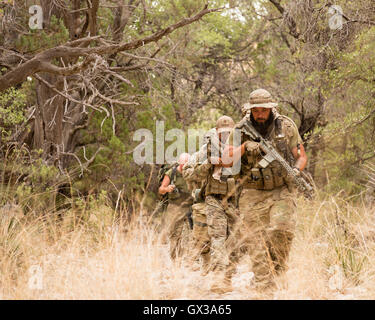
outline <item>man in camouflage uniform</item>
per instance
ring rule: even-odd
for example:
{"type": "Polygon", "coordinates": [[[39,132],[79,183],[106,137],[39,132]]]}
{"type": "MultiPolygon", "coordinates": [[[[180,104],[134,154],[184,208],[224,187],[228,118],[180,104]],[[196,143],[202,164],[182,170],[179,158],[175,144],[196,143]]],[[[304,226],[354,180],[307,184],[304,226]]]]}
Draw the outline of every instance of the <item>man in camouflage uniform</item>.
{"type": "Polygon", "coordinates": [[[203,275],[208,272],[210,256],[209,244],[210,240],[208,234],[207,221],[205,211],[205,205],[204,200],[201,194],[201,189],[205,179],[195,175],[194,170],[198,163],[199,152],[197,152],[192,155],[189,161],[184,165],[182,173],[185,180],[189,186],[189,189],[192,190],[192,195],[194,199],[194,203],[192,206],[192,219],[193,223],[192,238],[192,257],[193,269],[199,261],[200,256],[202,259],[203,275]]]}
{"type": "Polygon", "coordinates": [[[233,177],[225,173],[226,168],[223,168],[219,150],[223,148],[222,141],[226,141],[229,133],[233,129],[234,123],[231,117],[223,116],[217,120],[215,135],[212,136],[208,145],[208,157],[203,163],[199,164],[195,167],[193,172],[196,177],[204,177],[205,181],[204,189],[205,205],[205,212],[207,217],[208,233],[210,240],[210,251],[211,255],[210,268],[215,274],[215,282],[211,288],[212,292],[223,293],[232,290],[231,283],[231,279],[234,271],[231,267],[231,248],[228,247],[227,241],[235,232],[239,218],[239,213],[235,205],[235,193],[233,192],[235,188],[235,182],[233,177]],[[233,194],[229,198],[228,194],[233,194]]]}
{"type": "MultiPolygon", "coordinates": [[[[275,108],[277,105],[269,92],[263,89],[259,89],[251,92],[249,103],[244,106],[246,115],[235,127],[228,139],[227,151],[233,164],[241,160],[241,168],[238,182],[243,188],[239,202],[244,231],[241,241],[250,254],[256,287],[260,291],[272,291],[275,287],[274,276],[283,274],[286,270],[288,257],[294,235],[295,223],[295,186],[277,161],[272,162],[267,168],[262,169],[258,164],[262,157],[259,143],[250,140],[249,136],[241,132],[239,141],[235,141],[234,134],[235,129],[240,130],[245,122],[250,123],[263,137],[271,142],[276,149],[289,163],[298,175],[306,167],[307,159],[297,127],[291,119],[277,113],[275,108]]],[[[224,159],[226,163],[231,162],[224,159]]]]}
{"type": "Polygon", "coordinates": [[[212,128],[204,135],[204,143],[200,150],[192,155],[187,163],[184,165],[182,173],[184,178],[188,185],[190,190],[192,190],[192,195],[194,199],[194,203],[192,207],[192,219],[193,223],[192,242],[191,244],[192,248],[192,260],[193,264],[199,262],[199,258],[202,257],[202,274],[205,275],[209,272],[210,252],[210,238],[208,233],[208,229],[206,213],[206,208],[202,190],[202,188],[206,179],[206,175],[199,176],[195,168],[207,159],[207,147],[210,141],[210,137],[217,134],[216,128],[212,128]]]}
{"type": "Polygon", "coordinates": [[[168,237],[170,241],[170,255],[173,260],[181,253],[181,244],[184,225],[187,219],[187,215],[193,202],[193,199],[186,183],[182,175],[182,167],[188,162],[190,154],[184,153],[179,156],[178,164],[167,171],[160,186],[159,191],[161,195],[168,193],[168,206],[163,220],[164,228],[168,233],[168,237]]]}

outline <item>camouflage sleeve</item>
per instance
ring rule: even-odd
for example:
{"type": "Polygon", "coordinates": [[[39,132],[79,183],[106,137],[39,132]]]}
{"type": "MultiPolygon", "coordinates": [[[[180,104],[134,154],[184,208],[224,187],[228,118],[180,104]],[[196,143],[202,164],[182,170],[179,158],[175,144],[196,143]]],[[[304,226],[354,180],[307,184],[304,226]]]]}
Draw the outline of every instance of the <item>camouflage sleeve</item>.
{"type": "Polygon", "coordinates": [[[210,170],[212,165],[207,160],[202,163],[197,165],[194,170],[197,177],[198,177],[202,180],[206,178],[209,173],[209,169],[210,170]]]}
{"type": "Polygon", "coordinates": [[[289,146],[290,150],[291,150],[296,147],[297,147],[298,144],[302,144],[303,142],[296,125],[292,120],[288,119],[290,121],[286,121],[286,132],[288,139],[289,146]]]}
{"type": "Polygon", "coordinates": [[[165,172],[165,176],[167,176],[171,178],[172,172],[172,168],[171,168],[165,172]]]}
{"type": "Polygon", "coordinates": [[[182,173],[182,175],[185,181],[190,182],[196,180],[194,177],[194,165],[187,163],[183,166],[182,173]]]}
{"type": "Polygon", "coordinates": [[[204,180],[207,176],[211,167],[211,165],[207,160],[201,164],[196,164],[192,166],[190,165],[185,165],[182,172],[183,176],[186,181],[191,181],[200,182],[204,180]]]}

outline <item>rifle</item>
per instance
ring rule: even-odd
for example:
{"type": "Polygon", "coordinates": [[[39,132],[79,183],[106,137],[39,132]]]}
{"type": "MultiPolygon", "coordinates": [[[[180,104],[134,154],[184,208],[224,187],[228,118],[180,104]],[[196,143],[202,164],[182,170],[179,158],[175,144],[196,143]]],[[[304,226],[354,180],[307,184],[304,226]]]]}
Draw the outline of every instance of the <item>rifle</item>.
{"type": "Polygon", "coordinates": [[[297,174],[289,164],[277,151],[270,142],[263,138],[249,122],[250,121],[245,121],[241,130],[241,131],[248,136],[254,141],[259,143],[261,149],[265,154],[260,162],[258,163],[261,168],[265,168],[274,161],[278,161],[281,166],[286,170],[288,175],[292,178],[297,187],[299,191],[303,192],[307,198],[311,199],[314,193],[313,187],[306,181],[304,177],[297,174]]]}

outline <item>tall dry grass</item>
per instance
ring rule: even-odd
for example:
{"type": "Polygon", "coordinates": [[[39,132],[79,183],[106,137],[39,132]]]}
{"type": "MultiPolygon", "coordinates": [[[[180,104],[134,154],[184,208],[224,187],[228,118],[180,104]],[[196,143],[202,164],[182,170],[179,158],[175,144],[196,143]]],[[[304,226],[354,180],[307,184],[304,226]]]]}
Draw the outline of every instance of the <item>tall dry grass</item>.
{"type": "MultiPolygon", "coordinates": [[[[24,215],[15,207],[3,208],[1,214],[0,237],[0,294],[3,299],[213,299],[217,298],[252,299],[257,297],[248,285],[251,277],[251,265],[246,257],[242,261],[233,280],[234,292],[221,296],[214,295],[209,290],[212,279],[210,275],[203,277],[200,272],[191,270],[185,260],[174,262],[168,257],[168,244],[163,244],[158,233],[153,228],[138,220],[126,226],[109,207],[102,205],[91,209],[82,217],[78,210],[24,215]]],[[[310,202],[299,199],[297,230],[289,262],[289,269],[284,279],[278,279],[279,288],[275,294],[274,299],[375,299],[375,231],[374,210],[363,205],[354,206],[335,197],[328,197],[323,200],[310,202]]]]}

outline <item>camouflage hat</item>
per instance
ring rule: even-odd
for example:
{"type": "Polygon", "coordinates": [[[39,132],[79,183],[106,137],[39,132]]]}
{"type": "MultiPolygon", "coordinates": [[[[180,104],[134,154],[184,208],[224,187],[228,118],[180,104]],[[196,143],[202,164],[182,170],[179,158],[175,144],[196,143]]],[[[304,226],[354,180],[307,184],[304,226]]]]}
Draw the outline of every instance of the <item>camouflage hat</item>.
{"type": "Polygon", "coordinates": [[[219,118],[216,123],[216,128],[218,133],[229,131],[231,131],[233,128],[235,124],[232,118],[228,116],[223,116],[219,118]]]}
{"type": "Polygon", "coordinates": [[[271,95],[267,90],[263,89],[258,89],[252,92],[251,93],[249,99],[249,105],[248,103],[246,107],[245,106],[244,104],[243,108],[248,108],[249,109],[256,107],[265,108],[273,108],[277,106],[277,104],[273,99],[271,95]]]}

